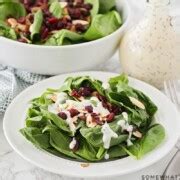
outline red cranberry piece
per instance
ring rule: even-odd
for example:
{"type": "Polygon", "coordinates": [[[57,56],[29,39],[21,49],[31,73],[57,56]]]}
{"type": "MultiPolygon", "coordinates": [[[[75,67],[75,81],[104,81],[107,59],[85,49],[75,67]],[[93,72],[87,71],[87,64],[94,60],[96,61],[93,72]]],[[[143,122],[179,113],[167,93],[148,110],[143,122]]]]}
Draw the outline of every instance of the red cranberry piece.
{"type": "Polygon", "coordinates": [[[91,88],[87,87],[81,87],[83,88],[79,88],[81,89],[79,90],[81,95],[85,97],[86,97],[90,96],[92,91],[91,88]]]}
{"type": "Polygon", "coordinates": [[[78,4],[83,4],[84,2],[84,0],[76,0],[74,1],[78,4]]]}
{"type": "Polygon", "coordinates": [[[50,24],[54,24],[58,22],[58,19],[54,17],[50,18],[49,17],[48,21],[50,24]]]}
{"type": "Polygon", "coordinates": [[[91,113],[91,116],[94,117],[95,117],[99,115],[95,113],[91,113]]]}
{"type": "Polygon", "coordinates": [[[81,14],[84,16],[89,16],[90,14],[90,12],[89,11],[85,9],[81,9],[81,14]]]}
{"type": "Polygon", "coordinates": [[[106,97],[99,94],[97,95],[99,96],[97,96],[99,100],[103,102],[107,102],[107,101],[106,97]]]}
{"type": "Polygon", "coordinates": [[[71,96],[78,98],[82,97],[81,96],[77,90],[75,89],[73,89],[71,93],[71,96]]]}
{"type": "Polygon", "coordinates": [[[68,11],[70,15],[73,19],[80,19],[81,15],[81,10],[77,8],[76,9],[68,8],[68,11]]]}
{"type": "Polygon", "coordinates": [[[107,122],[112,122],[115,116],[115,114],[113,113],[111,113],[105,117],[107,118],[107,120],[106,118],[107,122]]]}
{"type": "Polygon", "coordinates": [[[79,114],[79,111],[75,109],[74,110],[73,108],[69,110],[71,117],[73,117],[79,114]]]}
{"type": "Polygon", "coordinates": [[[93,121],[97,123],[99,125],[103,125],[103,123],[98,116],[94,116],[96,117],[93,117],[93,121]]]}
{"type": "Polygon", "coordinates": [[[81,24],[76,24],[75,27],[76,31],[79,32],[84,32],[86,30],[85,26],[84,26],[81,24]]]}
{"type": "Polygon", "coordinates": [[[65,119],[63,120],[67,119],[67,117],[66,113],[62,112],[58,113],[58,116],[63,119],[65,119]]]}
{"type": "Polygon", "coordinates": [[[48,28],[45,27],[42,31],[41,34],[41,39],[45,39],[49,34],[49,32],[48,28]]]}
{"type": "Polygon", "coordinates": [[[93,108],[90,104],[90,106],[85,106],[85,110],[89,113],[92,113],[93,112],[93,108]]]}
{"type": "Polygon", "coordinates": [[[19,23],[24,24],[26,20],[26,18],[25,17],[21,17],[17,20],[18,22],[19,23]]]}
{"type": "Polygon", "coordinates": [[[83,7],[84,8],[88,10],[91,10],[93,8],[92,4],[88,3],[86,4],[84,4],[83,7]]]}

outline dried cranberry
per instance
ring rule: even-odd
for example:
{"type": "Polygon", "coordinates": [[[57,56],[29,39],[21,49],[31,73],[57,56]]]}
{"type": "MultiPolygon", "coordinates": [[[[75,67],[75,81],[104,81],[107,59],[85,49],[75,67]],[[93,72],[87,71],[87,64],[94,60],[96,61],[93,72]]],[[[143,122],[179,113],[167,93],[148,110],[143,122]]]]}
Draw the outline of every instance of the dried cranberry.
{"type": "Polygon", "coordinates": [[[64,23],[61,21],[60,20],[57,24],[57,28],[58,30],[64,28],[64,23]]]}
{"type": "Polygon", "coordinates": [[[75,109],[74,110],[73,108],[69,110],[71,117],[73,117],[79,114],[79,111],[75,109]]]}
{"type": "Polygon", "coordinates": [[[93,107],[91,105],[89,106],[85,106],[85,110],[90,113],[94,112],[93,111],[93,107]]]}
{"type": "Polygon", "coordinates": [[[67,117],[66,113],[62,112],[58,113],[58,116],[63,119],[65,119],[63,120],[67,119],[67,117]]]}
{"type": "Polygon", "coordinates": [[[96,117],[93,117],[93,121],[97,123],[99,125],[103,125],[103,123],[98,116],[94,116],[96,117]]]}
{"type": "Polygon", "coordinates": [[[83,8],[81,10],[81,14],[84,16],[89,16],[90,14],[91,13],[87,10],[83,8]]]}
{"type": "Polygon", "coordinates": [[[77,8],[76,9],[70,8],[68,8],[69,16],[70,14],[71,18],[76,19],[80,19],[81,15],[81,10],[77,8]]]}
{"type": "Polygon", "coordinates": [[[58,19],[54,17],[52,17],[48,19],[48,21],[51,25],[52,24],[58,23],[58,19]]]}
{"type": "Polygon", "coordinates": [[[82,97],[81,96],[78,91],[79,90],[73,89],[71,93],[71,96],[78,98],[82,97]]]}
{"type": "Polygon", "coordinates": [[[91,113],[91,116],[94,117],[95,117],[99,115],[95,113],[91,113]]]}
{"type": "Polygon", "coordinates": [[[78,4],[83,4],[84,2],[84,0],[76,0],[74,1],[78,4]]]}
{"type": "Polygon", "coordinates": [[[83,25],[79,23],[80,24],[76,24],[75,27],[76,31],[79,32],[84,32],[86,29],[84,25],[83,27],[83,25]]]}
{"type": "Polygon", "coordinates": [[[18,22],[19,23],[24,24],[26,22],[26,18],[25,17],[21,17],[17,20],[18,22]]]}
{"type": "Polygon", "coordinates": [[[81,95],[87,97],[91,95],[92,91],[92,89],[88,87],[82,87],[82,89],[81,87],[79,91],[81,95]]]}
{"type": "Polygon", "coordinates": [[[41,39],[45,39],[49,34],[49,32],[48,28],[45,27],[41,32],[41,39]]]}
{"type": "Polygon", "coordinates": [[[106,118],[107,122],[112,122],[115,116],[115,114],[113,113],[111,113],[105,117],[107,118],[107,120],[106,118]]]}
{"type": "Polygon", "coordinates": [[[86,4],[84,4],[83,7],[84,8],[88,10],[91,10],[93,6],[91,5],[93,4],[88,3],[86,4]]]}
{"type": "Polygon", "coordinates": [[[97,95],[99,96],[97,96],[99,100],[103,102],[107,102],[107,98],[106,97],[99,94],[97,95]]]}

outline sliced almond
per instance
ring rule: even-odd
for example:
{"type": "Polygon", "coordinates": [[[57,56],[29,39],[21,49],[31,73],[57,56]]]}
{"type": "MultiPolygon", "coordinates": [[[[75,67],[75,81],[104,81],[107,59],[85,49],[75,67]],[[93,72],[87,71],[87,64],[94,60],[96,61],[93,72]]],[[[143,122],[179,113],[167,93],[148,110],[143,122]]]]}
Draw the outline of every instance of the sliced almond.
{"type": "Polygon", "coordinates": [[[15,28],[18,24],[17,20],[13,18],[9,18],[8,20],[7,18],[7,23],[13,28],[15,28]]]}
{"type": "Polygon", "coordinates": [[[88,163],[83,163],[79,165],[84,168],[91,166],[90,165],[89,163],[88,163]]]}
{"type": "Polygon", "coordinates": [[[22,31],[26,31],[28,27],[27,25],[19,24],[18,22],[17,27],[18,29],[22,31]]]}
{"type": "Polygon", "coordinates": [[[138,138],[142,138],[142,133],[138,131],[134,131],[136,132],[133,132],[133,135],[138,138]]]}
{"type": "Polygon", "coordinates": [[[145,109],[145,108],[144,104],[137,99],[133,97],[129,97],[130,101],[135,105],[141,109],[145,109]]]}
{"type": "Polygon", "coordinates": [[[92,128],[96,126],[98,124],[95,122],[93,122],[93,119],[91,115],[89,114],[88,113],[86,120],[86,126],[92,128]]]}
{"type": "Polygon", "coordinates": [[[61,7],[61,8],[65,8],[68,4],[67,2],[59,2],[59,3],[61,7]]]}
{"type": "Polygon", "coordinates": [[[73,20],[72,23],[73,25],[80,24],[84,25],[84,26],[89,24],[89,22],[88,21],[80,20],[73,20]]]}
{"type": "Polygon", "coordinates": [[[54,102],[56,102],[57,98],[57,95],[53,95],[53,97],[52,95],[50,99],[54,102]]]}

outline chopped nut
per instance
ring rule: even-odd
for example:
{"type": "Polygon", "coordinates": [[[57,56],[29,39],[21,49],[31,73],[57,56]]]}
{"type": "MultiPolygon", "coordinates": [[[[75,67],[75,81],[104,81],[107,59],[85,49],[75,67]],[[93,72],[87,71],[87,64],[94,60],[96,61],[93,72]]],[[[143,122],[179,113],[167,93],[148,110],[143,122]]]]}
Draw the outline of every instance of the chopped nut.
{"type": "Polygon", "coordinates": [[[20,24],[18,23],[16,27],[20,30],[23,31],[27,31],[28,27],[27,25],[20,24]]]}
{"type": "Polygon", "coordinates": [[[9,18],[8,20],[7,18],[7,23],[13,28],[15,28],[18,24],[17,20],[13,18],[9,18]]]}
{"type": "Polygon", "coordinates": [[[144,104],[137,99],[133,97],[129,97],[130,101],[135,105],[141,109],[145,109],[145,108],[144,104]]]}
{"type": "Polygon", "coordinates": [[[133,132],[133,135],[138,138],[142,138],[142,133],[138,131],[134,131],[136,132],[133,132]]]}
{"type": "Polygon", "coordinates": [[[54,102],[56,102],[57,98],[57,95],[53,95],[53,97],[52,95],[50,99],[54,102]]]}
{"type": "Polygon", "coordinates": [[[90,164],[88,163],[82,163],[81,165],[80,163],[81,167],[85,168],[90,166],[90,164]]]}
{"type": "Polygon", "coordinates": [[[80,20],[74,20],[72,21],[73,25],[75,25],[80,24],[85,26],[86,25],[90,24],[89,23],[88,21],[80,20]]]}
{"type": "Polygon", "coordinates": [[[59,3],[62,9],[63,8],[65,7],[69,4],[67,2],[59,2],[59,3]]]}
{"type": "Polygon", "coordinates": [[[87,127],[88,127],[92,128],[96,126],[98,124],[95,122],[93,122],[93,118],[92,118],[91,114],[88,114],[86,119],[86,123],[87,127]]]}

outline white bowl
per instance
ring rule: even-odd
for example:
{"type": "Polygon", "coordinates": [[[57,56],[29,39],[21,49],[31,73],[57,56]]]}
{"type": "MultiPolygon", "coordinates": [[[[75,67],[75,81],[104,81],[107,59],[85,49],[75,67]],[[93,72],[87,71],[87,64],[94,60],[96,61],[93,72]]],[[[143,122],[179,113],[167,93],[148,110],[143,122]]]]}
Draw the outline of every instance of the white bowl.
{"type": "Polygon", "coordinates": [[[66,72],[70,72],[90,69],[102,63],[110,58],[114,54],[119,43],[120,39],[128,24],[129,20],[129,6],[125,0],[117,0],[116,2],[118,10],[122,15],[124,23],[119,29],[110,35],[95,41],[74,45],[64,46],[46,46],[25,44],[2,37],[0,37],[0,63],[1,63],[17,68],[26,70],[34,73],[54,75],[66,72]]]}
{"type": "Polygon", "coordinates": [[[172,150],[176,143],[180,134],[180,125],[179,114],[176,108],[172,102],[161,92],[155,88],[141,81],[137,80],[133,78],[129,78],[130,85],[135,88],[143,92],[148,95],[157,106],[158,110],[155,117],[157,122],[163,125],[166,131],[166,137],[164,141],[156,148],[141,159],[140,160],[136,160],[130,157],[105,162],[97,163],[90,163],[88,167],[82,167],[82,162],[74,161],[65,158],[61,158],[53,155],[42,150],[38,149],[29,142],[19,133],[19,129],[23,128],[24,126],[27,109],[29,106],[29,101],[35,97],[40,95],[48,88],[53,88],[58,89],[63,83],[64,79],[70,76],[74,77],[77,76],[83,76],[88,75],[95,78],[99,79],[105,82],[111,77],[118,75],[118,74],[103,72],[95,72],[80,72],[55,76],[40,82],[28,88],[15,98],[8,108],[5,114],[3,122],[3,127],[5,135],[8,141],[15,151],[25,159],[34,164],[44,169],[61,175],[82,178],[90,178],[94,180],[95,178],[109,179],[113,177],[119,177],[118,180],[124,180],[128,178],[132,180],[142,179],[136,177],[139,173],[146,175],[148,166],[152,165],[150,169],[152,169],[153,164],[157,163],[161,164],[161,159],[169,155],[170,151],[172,150]],[[138,174],[135,176],[136,172],[138,174]]]}

